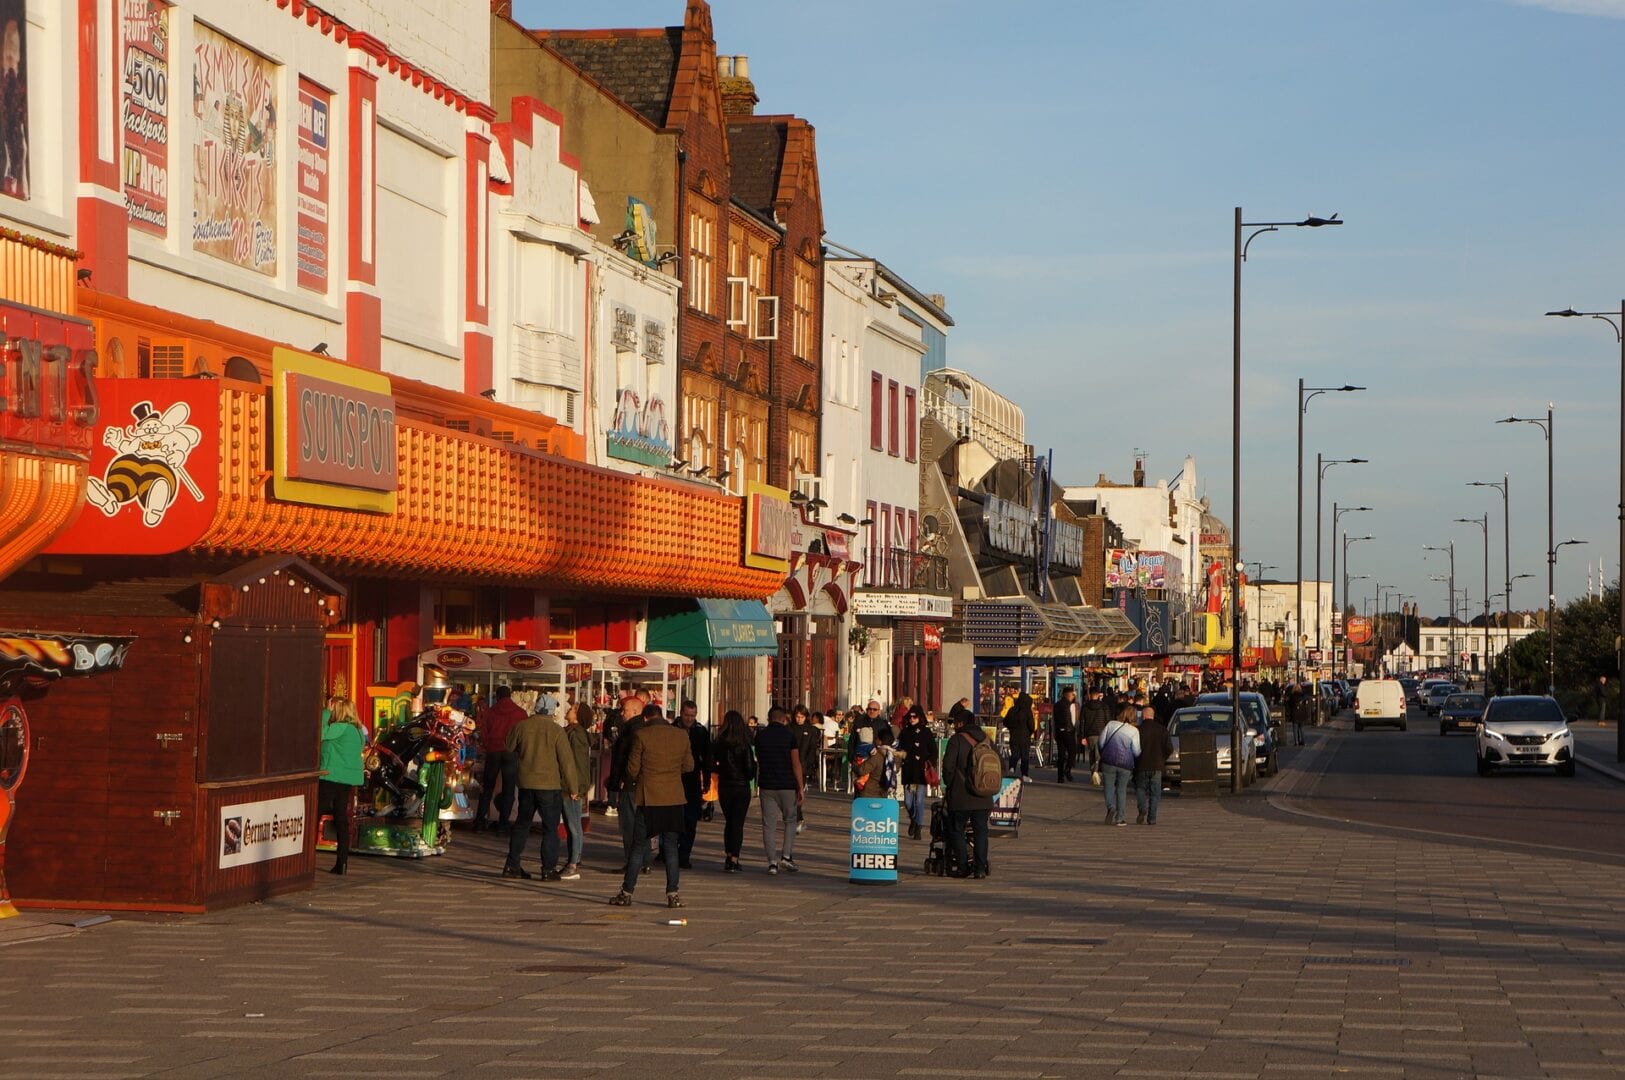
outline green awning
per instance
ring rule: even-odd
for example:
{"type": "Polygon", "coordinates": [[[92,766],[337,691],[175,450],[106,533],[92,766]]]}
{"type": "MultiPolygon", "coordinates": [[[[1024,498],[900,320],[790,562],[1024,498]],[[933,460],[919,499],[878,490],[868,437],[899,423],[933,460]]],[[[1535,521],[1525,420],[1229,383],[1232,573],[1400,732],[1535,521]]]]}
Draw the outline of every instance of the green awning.
{"type": "Polygon", "coordinates": [[[719,657],[724,658],[773,655],[778,651],[774,621],[763,602],[704,598],[694,601],[694,607],[668,614],[651,617],[647,628],[647,651],[669,651],[695,658],[719,657]]]}

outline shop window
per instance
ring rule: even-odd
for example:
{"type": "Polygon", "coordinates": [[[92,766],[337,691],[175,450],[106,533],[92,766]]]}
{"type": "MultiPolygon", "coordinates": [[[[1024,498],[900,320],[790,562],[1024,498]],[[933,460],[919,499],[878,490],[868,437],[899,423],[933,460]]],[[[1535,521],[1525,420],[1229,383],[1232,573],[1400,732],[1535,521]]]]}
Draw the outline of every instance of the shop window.
{"type": "Polygon", "coordinates": [[[898,382],[894,380],[889,380],[887,390],[887,413],[889,424],[889,433],[887,451],[890,456],[899,456],[900,449],[899,438],[899,408],[900,390],[898,382]]]}
{"type": "Polygon", "coordinates": [[[879,373],[871,373],[870,396],[870,449],[877,451],[883,450],[883,387],[882,378],[879,373]]]}
{"type": "Polygon", "coordinates": [[[481,639],[498,639],[502,636],[501,590],[494,587],[442,587],[434,590],[434,632],[436,637],[461,637],[481,639]]]}
{"type": "Polygon", "coordinates": [[[917,393],[914,387],[905,387],[904,392],[905,407],[904,420],[905,459],[911,463],[917,460],[918,419],[917,408],[917,393]]]}

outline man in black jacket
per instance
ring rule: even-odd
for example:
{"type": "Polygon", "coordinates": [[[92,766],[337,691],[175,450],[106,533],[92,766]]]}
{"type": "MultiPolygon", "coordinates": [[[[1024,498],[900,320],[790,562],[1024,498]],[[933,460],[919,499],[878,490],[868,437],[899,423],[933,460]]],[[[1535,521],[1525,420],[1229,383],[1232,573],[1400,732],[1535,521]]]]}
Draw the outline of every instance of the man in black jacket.
{"type": "Polygon", "coordinates": [[[1142,708],[1140,727],[1140,755],[1135,762],[1133,780],[1136,798],[1138,824],[1156,825],[1162,787],[1162,776],[1174,748],[1167,725],[1158,717],[1155,708],[1142,708]]]}
{"type": "Polygon", "coordinates": [[[681,706],[677,726],[686,729],[695,766],[694,771],[681,774],[686,798],[683,832],[679,852],[679,865],[681,869],[691,869],[691,855],[701,814],[704,794],[709,786],[709,770],[711,758],[710,732],[697,721],[697,704],[691,700],[684,700],[681,706]]]}
{"type": "Polygon", "coordinates": [[[1068,686],[1063,691],[1061,700],[1055,704],[1052,714],[1052,726],[1056,752],[1057,782],[1068,782],[1072,780],[1072,769],[1077,756],[1077,734],[1082,718],[1082,705],[1078,702],[1075,688],[1068,686]]]}
{"type": "Polygon", "coordinates": [[[957,869],[954,876],[984,878],[990,873],[988,854],[988,824],[994,798],[976,794],[969,786],[972,769],[972,752],[977,744],[987,741],[987,737],[973,713],[961,702],[955,705],[950,715],[956,729],[945,750],[941,772],[941,780],[950,817],[948,841],[957,869]],[[974,853],[967,853],[966,836],[967,823],[974,833],[974,853]]]}
{"type": "Polygon", "coordinates": [[[1111,719],[1111,709],[1105,698],[1104,689],[1098,683],[1090,687],[1088,701],[1084,704],[1081,734],[1084,740],[1088,763],[1091,773],[1098,772],[1100,764],[1099,737],[1111,719]]]}
{"type": "MultiPolygon", "coordinates": [[[[815,723],[806,706],[798,704],[794,708],[790,727],[794,737],[805,780],[808,784],[820,774],[823,734],[821,724],[815,723]]],[[[804,829],[804,804],[798,803],[796,833],[801,834],[804,829]]]]}

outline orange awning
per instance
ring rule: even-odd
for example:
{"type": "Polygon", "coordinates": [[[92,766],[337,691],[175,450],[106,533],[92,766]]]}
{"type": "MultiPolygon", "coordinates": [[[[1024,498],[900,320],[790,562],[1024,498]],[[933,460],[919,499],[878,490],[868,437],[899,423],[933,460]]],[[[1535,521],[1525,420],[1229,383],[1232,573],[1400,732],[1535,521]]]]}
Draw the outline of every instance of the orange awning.
{"type": "Polygon", "coordinates": [[[81,502],[86,467],[83,462],[4,449],[0,449],[0,580],[38,553],[72,519],[81,502]]]}

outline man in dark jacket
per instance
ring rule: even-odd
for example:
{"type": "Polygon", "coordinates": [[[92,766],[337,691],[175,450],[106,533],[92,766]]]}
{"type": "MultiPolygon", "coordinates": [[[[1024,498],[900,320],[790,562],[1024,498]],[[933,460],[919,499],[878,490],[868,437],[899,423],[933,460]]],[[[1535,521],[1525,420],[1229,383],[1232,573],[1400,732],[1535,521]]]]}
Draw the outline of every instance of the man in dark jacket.
{"type": "Polygon", "coordinates": [[[1009,768],[1012,774],[1018,775],[1025,781],[1030,779],[1029,763],[1032,740],[1037,728],[1037,721],[1031,695],[1023,691],[1015,700],[1005,715],[1004,721],[1008,736],[1010,752],[1009,768]]]}
{"type": "Polygon", "coordinates": [[[1055,704],[1052,714],[1052,724],[1056,753],[1057,782],[1068,782],[1072,780],[1072,769],[1077,756],[1077,735],[1082,717],[1082,705],[1078,702],[1075,688],[1068,686],[1063,691],[1061,700],[1055,704]]]}
{"type": "Polygon", "coordinates": [[[1088,763],[1091,773],[1098,772],[1100,763],[1099,748],[1099,738],[1107,724],[1111,719],[1111,708],[1106,699],[1104,689],[1098,683],[1090,687],[1088,699],[1084,706],[1081,733],[1084,740],[1088,763]]]}
{"type": "MultiPolygon", "coordinates": [[[[803,775],[808,782],[821,773],[822,727],[814,722],[806,706],[798,704],[793,710],[790,728],[795,738],[796,749],[801,762],[803,775]]],[[[798,804],[796,831],[799,835],[804,829],[804,804],[798,804]]]]}
{"type": "Polygon", "coordinates": [[[686,797],[686,804],[679,862],[680,869],[691,869],[691,855],[697,832],[697,826],[701,816],[704,794],[709,786],[709,770],[711,758],[710,733],[697,719],[697,704],[691,700],[684,700],[676,724],[687,733],[695,766],[693,771],[684,773],[682,778],[686,797]]]}
{"type": "Polygon", "coordinates": [[[518,756],[507,749],[507,736],[526,716],[525,711],[511,700],[512,689],[505,684],[495,689],[494,702],[480,717],[478,729],[484,759],[480,796],[474,822],[474,831],[482,831],[489,826],[488,816],[499,777],[501,781],[501,792],[496,798],[499,832],[511,828],[513,806],[518,788],[518,756]]]}
{"type": "Polygon", "coordinates": [[[1140,728],[1140,756],[1136,759],[1133,778],[1137,807],[1137,824],[1155,825],[1162,788],[1162,776],[1174,748],[1168,727],[1158,716],[1155,708],[1144,708],[1142,712],[1140,728]]]}
{"type": "Polygon", "coordinates": [[[988,823],[994,797],[978,795],[970,789],[972,751],[976,745],[987,741],[987,737],[973,713],[960,704],[956,704],[951,713],[956,732],[949,740],[942,762],[941,779],[950,819],[948,841],[957,869],[954,876],[984,878],[990,873],[988,855],[988,823]],[[968,855],[965,834],[968,823],[974,832],[974,857],[968,855]]]}

